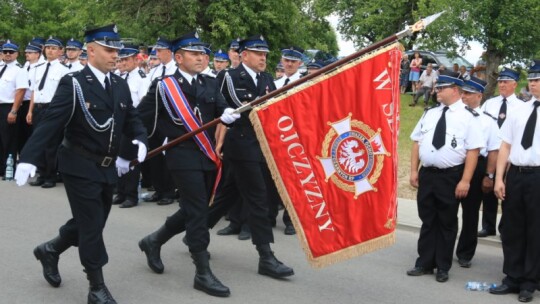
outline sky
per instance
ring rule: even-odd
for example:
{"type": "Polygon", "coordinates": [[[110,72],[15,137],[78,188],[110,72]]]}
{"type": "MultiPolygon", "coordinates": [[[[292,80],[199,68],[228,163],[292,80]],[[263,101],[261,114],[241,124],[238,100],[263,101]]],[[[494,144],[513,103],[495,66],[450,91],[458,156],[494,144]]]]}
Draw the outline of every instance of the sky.
{"type": "MultiPolygon", "coordinates": [[[[346,56],[351,54],[355,52],[355,49],[352,41],[343,39],[340,33],[336,29],[339,18],[335,15],[330,15],[327,19],[330,23],[336,32],[337,36],[339,49],[340,49],[339,56],[346,56]]],[[[483,51],[481,44],[475,41],[474,41],[469,44],[470,48],[465,54],[460,54],[468,61],[474,65],[478,60],[483,51]]]]}

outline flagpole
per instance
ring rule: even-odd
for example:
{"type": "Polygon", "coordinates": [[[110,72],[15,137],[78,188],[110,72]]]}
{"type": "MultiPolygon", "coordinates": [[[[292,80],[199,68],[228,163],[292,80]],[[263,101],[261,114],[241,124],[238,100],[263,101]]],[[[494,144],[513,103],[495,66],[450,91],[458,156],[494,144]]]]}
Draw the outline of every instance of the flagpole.
{"type": "MultiPolygon", "coordinates": [[[[419,21],[403,30],[350,55],[324,67],[291,83],[269,93],[259,98],[236,109],[235,112],[240,113],[250,110],[255,106],[262,103],[295,87],[313,79],[334,69],[348,62],[356,59],[381,47],[404,38],[424,29],[445,11],[429,16],[419,21]]],[[[152,158],[162,152],[169,149],[178,144],[192,137],[197,134],[217,125],[222,121],[217,118],[203,125],[198,129],[192,131],[172,140],[166,144],[148,152],[146,159],[152,158]]],[[[135,159],[130,162],[131,167],[140,163],[135,159]]]]}

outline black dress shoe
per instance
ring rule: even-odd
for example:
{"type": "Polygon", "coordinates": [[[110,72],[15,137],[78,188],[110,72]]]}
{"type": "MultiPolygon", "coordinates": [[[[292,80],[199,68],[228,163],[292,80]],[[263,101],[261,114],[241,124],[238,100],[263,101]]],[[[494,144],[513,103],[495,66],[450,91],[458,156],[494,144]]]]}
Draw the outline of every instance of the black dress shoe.
{"type": "Polygon", "coordinates": [[[296,233],[294,226],[290,225],[287,225],[284,230],[284,234],[287,235],[295,235],[296,233]]]}
{"type": "Polygon", "coordinates": [[[157,205],[163,206],[164,205],[169,205],[173,203],[174,203],[175,198],[174,200],[174,198],[164,198],[160,199],[157,203],[157,205]]]}
{"type": "Polygon", "coordinates": [[[459,263],[460,267],[465,268],[470,268],[472,264],[470,260],[460,259],[458,259],[458,265],[459,263]]]}
{"type": "Polygon", "coordinates": [[[241,240],[247,240],[251,239],[251,234],[249,226],[245,225],[243,225],[241,230],[239,234],[238,235],[238,239],[241,240]]]}
{"type": "Polygon", "coordinates": [[[56,182],[48,181],[44,182],[41,186],[41,188],[46,188],[44,189],[50,188],[54,188],[56,186],[56,182]]]}
{"type": "Polygon", "coordinates": [[[236,229],[234,228],[229,225],[229,226],[226,227],[222,229],[217,232],[218,235],[235,235],[240,233],[240,229],[236,229]]]}
{"type": "Polygon", "coordinates": [[[479,237],[483,237],[492,236],[496,235],[496,233],[491,231],[485,230],[487,229],[482,229],[482,230],[478,232],[477,236],[479,237]]]}
{"type": "Polygon", "coordinates": [[[125,201],[125,197],[123,197],[119,195],[117,195],[117,197],[116,195],[112,201],[112,205],[118,205],[124,202],[125,201]]]}
{"type": "Polygon", "coordinates": [[[433,269],[427,269],[423,267],[419,266],[417,266],[407,271],[407,275],[412,276],[420,276],[428,274],[434,274],[433,269]]]}
{"type": "Polygon", "coordinates": [[[533,297],[533,295],[534,291],[522,290],[519,293],[518,300],[521,302],[528,302],[532,301],[533,297]]]}
{"type": "Polygon", "coordinates": [[[119,207],[120,208],[131,208],[137,206],[137,202],[135,202],[131,200],[128,199],[124,201],[119,207]]]}
{"type": "Polygon", "coordinates": [[[41,186],[43,185],[45,181],[43,179],[37,178],[36,180],[29,183],[30,186],[41,186]]]}
{"type": "Polygon", "coordinates": [[[146,197],[143,198],[143,201],[148,202],[156,202],[160,200],[161,199],[161,195],[159,193],[155,192],[150,196],[146,197]]]}
{"type": "Polygon", "coordinates": [[[438,270],[436,276],[436,281],[441,283],[444,282],[448,281],[449,278],[448,271],[440,270],[438,270]]]}
{"type": "Polygon", "coordinates": [[[265,256],[260,256],[259,260],[258,271],[259,274],[268,276],[279,279],[294,275],[294,270],[281,262],[272,254],[265,256]]]}
{"type": "Polygon", "coordinates": [[[519,291],[520,290],[516,287],[511,287],[505,284],[502,284],[495,287],[490,288],[489,291],[492,294],[499,295],[503,295],[511,293],[518,293],[519,291]]]}

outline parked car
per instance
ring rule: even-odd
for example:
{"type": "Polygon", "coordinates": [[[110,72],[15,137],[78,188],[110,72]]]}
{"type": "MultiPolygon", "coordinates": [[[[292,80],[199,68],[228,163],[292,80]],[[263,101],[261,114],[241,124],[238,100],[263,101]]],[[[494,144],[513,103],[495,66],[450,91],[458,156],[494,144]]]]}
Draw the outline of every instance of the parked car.
{"type": "Polygon", "coordinates": [[[442,51],[434,51],[436,52],[421,50],[411,50],[404,52],[409,56],[409,60],[413,60],[415,52],[419,52],[422,58],[421,71],[425,70],[427,64],[432,63],[434,70],[437,70],[442,63],[446,68],[451,70],[454,63],[456,63],[460,66],[464,65],[469,72],[474,66],[463,57],[459,55],[450,56],[448,52],[442,51]]]}

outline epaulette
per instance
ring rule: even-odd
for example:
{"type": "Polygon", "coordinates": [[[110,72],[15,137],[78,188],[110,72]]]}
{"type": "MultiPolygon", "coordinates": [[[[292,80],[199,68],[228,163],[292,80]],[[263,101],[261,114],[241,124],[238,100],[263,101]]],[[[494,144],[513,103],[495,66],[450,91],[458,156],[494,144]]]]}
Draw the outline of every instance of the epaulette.
{"type": "Polygon", "coordinates": [[[482,113],[488,116],[494,120],[496,120],[498,119],[489,113],[485,111],[482,113]]]}
{"type": "Polygon", "coordinates": [[[43,62],[41,63],[36,65],[34,68],[36,68],[45,64],[47,62],[43,62]]]}
{"type": "Polygon", "coordinates": [[[465,109],[469,111],[473,116],[478,117],[479,115],[475,110],[467,106],[465,106],[465,109]]]}
{"type": "Polygon", "coordinates": [[[23,64],[22,66],[21,64],[17,62],[16,65],[17,66],[20,68],[23,68],[23,64]]]}
{"type": "Polygon", "coordinates": [[[74,71],[76,72],[72,72],[65,75],[67,75],[73,77],[77,76],[82,72],[78,71],[74,71]]]}
{"type": "Polygon", "coordinates": [[[62,65],[69,69],[69,66],[62,62],[61,61],[61,65],[62,65]]]}
{"type": "Polygon", "coordinates": [[[138,71],[141,78],[146,78],[146,75],[144,71],[140,69],[138,71]]]}

